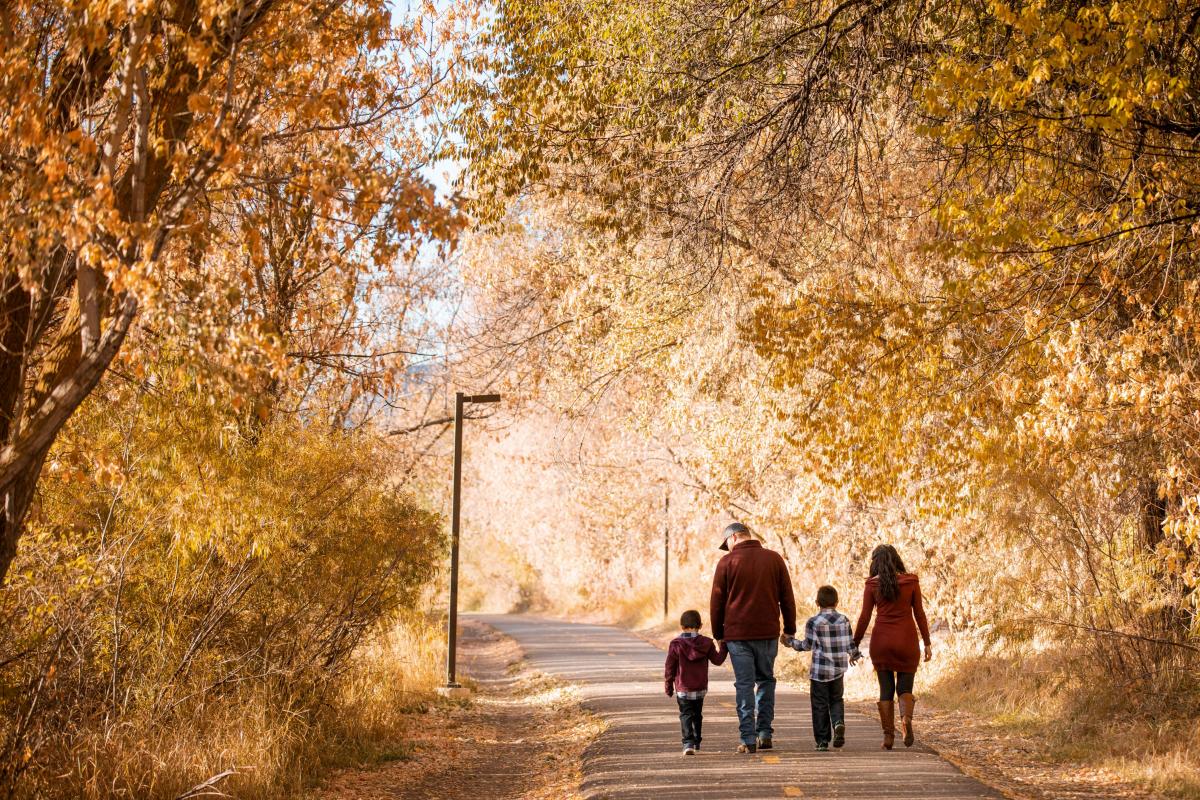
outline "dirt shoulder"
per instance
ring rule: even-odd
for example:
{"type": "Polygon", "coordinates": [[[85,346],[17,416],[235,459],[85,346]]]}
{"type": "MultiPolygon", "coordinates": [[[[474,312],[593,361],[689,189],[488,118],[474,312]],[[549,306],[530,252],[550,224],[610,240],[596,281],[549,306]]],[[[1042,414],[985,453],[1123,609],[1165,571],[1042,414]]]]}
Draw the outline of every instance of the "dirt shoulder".
{"type": "Polygon", "coordinates": [[[312,800],[473,800],[483,797],[503,800],[577,800],[580,781],[580,757],[585,746],[600,733],[603,724],[582,710],[574,689],[524,667],[520,650],[512,640],[474,620],[463,620],[458,654],[467,683],[477,689],[470,702],[433,704],[423,713],[414,715],[408,749],[396,760],[380,765],[339,771],[312,795],[312,800]]]}

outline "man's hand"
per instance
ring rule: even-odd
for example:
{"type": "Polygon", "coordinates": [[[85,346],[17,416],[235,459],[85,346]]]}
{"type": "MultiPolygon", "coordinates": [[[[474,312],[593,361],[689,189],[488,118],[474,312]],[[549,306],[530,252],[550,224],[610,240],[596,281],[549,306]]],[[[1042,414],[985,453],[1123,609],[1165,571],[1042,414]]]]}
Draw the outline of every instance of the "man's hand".
{"type": "Polygon", "coordinates": [[[672,683],[667,683],[665,686],[665,692],[666,696],[670,697],[674,697],[674,687],[672,683]]]}
{"type": "Polygon", "coordinates": [[[924,655],[923,661],[927,662],[931,661],[932,654],[932,648],[930,644],[925,644],[924,655]]]}
{"type": "Polygon", "coordinates": [[[715,645],[719,653],[723,648],[724,650],[724,645],[723,640],[718,639],[714,641],[715,645]]]}
{"type": "Polygon", "coordinates": [[[781,633],[779,639],[780,644],[786,646],[790,647],[793,641],[792,637],[785,633],[781,633]]]}

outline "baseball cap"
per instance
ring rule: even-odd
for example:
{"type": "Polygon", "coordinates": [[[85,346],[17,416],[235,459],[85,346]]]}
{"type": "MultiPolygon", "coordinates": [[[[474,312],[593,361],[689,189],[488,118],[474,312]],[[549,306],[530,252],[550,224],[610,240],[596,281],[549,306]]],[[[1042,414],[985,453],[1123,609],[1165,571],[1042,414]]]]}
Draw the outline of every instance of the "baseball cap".
{"type": "Polygon", "coordinates": [[[719,548],[721,550],[729,550],[727,542],[728,538],[735,534],[749,534],[750,530],[747,526],[741,523],[736,522],[727,526],[722,533],[719,548]]]}

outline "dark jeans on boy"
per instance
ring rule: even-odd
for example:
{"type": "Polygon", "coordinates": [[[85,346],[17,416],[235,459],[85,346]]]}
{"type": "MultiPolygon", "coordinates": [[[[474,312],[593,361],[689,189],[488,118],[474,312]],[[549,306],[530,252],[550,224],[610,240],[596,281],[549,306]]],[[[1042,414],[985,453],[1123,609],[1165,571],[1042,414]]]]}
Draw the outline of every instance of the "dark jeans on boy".
{"type": "Polygon", "coordinates": [[[699,747],[702,739],[702,720],[704,697],[690,699],[677,695],[676,698],[678,703],[683,747],[699,747]]]}
{"type": "Polygon", "coordinates": [[[843,677],[830,681],[810,681],[810,694],[814,736],[817,744],[829,744],[833,736],[832,727],[838,722],[844,722],[843,677]]]}

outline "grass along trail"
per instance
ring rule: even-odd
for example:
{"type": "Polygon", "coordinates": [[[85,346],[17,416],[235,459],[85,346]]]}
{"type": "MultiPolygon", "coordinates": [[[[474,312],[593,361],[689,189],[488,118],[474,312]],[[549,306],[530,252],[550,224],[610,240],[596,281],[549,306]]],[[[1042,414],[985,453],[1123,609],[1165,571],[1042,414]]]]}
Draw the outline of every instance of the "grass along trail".
{"type": "Polygon", "coordinates": [[[464,682],[477,690],[469,702],[436,705],[414,717],[411,736],[412,751],[381,765],[339,771],[312,795],[312,800],[571,800],[578,797],[580,755],[585,745],[599,733],[603,725],[580,709],[577,691],[553,678],[529,669],[514,641],[480,622],[467,619],[460,624],[459,659],[464,682]]]}

